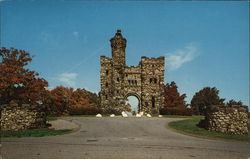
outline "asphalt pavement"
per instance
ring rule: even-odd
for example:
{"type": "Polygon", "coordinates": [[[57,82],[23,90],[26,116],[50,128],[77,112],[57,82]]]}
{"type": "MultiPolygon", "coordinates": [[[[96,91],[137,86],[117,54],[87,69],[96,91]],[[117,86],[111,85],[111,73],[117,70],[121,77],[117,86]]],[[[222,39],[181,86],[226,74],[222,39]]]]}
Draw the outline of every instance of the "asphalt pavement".
{"type": "Polygon", "coordinates": [[[37,137],[10,139],[1,139],[1,153],[2,159],[192,159],[250,159],[250,143],[228,141],[224,141],[205,139],[184,135],[173,131],[166,126],[169,122],[183,119],[157,118],[139,118],[131,117],[127,118],[117,117],[113,118],[107,117],[102,118],[88,117],[70,117],[62,119],[73,122],[80,127],[72,133],[59,136],[52,136],[36,138],[37,137]]]}

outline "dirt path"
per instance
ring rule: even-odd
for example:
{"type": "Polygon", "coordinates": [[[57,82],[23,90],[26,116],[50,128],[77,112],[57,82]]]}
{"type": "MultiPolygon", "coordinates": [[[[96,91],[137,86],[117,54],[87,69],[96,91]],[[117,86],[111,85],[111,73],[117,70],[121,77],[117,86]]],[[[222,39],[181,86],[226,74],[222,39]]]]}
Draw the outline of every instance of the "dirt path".
{"type": "Polygon", "coordinates": [[[52,126],[48,128],[52,129],[59,130],[67,129],[71,129],[75,130],[79,129],[80,126],[78,125],[74,122],[71,121],[73,120],[65,120],[60,119],[52,121],[49,122],[52,126]]]}

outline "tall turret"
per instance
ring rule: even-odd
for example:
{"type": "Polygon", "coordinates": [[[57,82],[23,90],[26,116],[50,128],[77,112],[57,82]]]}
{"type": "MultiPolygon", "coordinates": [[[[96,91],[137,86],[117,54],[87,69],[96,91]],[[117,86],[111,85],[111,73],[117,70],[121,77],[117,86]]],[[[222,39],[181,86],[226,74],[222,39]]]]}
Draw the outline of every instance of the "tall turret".
{"type": "Polygon", "coordinates": [[[122,36],[121,31],[122,30],[117,30],[117,31],[114,37],[110,39],[111,46],[112,50],[112,55],[113,63],[114,67],[119,68],[124,67],[126,65],[125,60],[125,52],[126,44],[127,40],[122,36]]]}

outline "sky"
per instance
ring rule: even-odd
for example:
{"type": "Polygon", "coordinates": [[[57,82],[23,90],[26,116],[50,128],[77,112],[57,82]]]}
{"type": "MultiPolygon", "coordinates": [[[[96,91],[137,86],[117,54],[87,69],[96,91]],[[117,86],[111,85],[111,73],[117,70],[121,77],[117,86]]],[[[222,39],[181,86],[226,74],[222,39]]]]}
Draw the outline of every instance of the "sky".
{"type": "Polygon", "coordinates": [[[58,1],[40,0],[21,1],[0,0],[1,14],[1,46],[25,50],[34,56],[29,68],[36,71],[49,82],[50,89],[60,85],[76,88],[84,88],[93,92],[100,92],[100,55],[111,57],[111,50],[109,41],[114,35],[117,29],[121,29],[123,36],[127,39],[126,60],[127,65],[138,66],[141,56],[156,57],[165,56],[165,83],[175,81],[181,94],[186,93],[186,100],[188,104],[195,93],[205,87],[216,87],[219,91],[219,96],[227,101],[231,99],[242,101],[244,105],[249,105],[249,3],[245,1],[225,1],[221,2],[211,1],[189,1],[185,2],[181,1],[92,1],[70,0],[58,1]]]}

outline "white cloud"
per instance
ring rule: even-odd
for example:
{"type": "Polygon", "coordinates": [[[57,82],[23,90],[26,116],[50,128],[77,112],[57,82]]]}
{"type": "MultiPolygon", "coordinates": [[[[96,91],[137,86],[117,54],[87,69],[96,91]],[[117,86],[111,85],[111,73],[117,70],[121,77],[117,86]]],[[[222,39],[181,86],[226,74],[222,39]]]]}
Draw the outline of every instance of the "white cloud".
{"type": "Polygon", "coordinates": [[[75,31],[74,30],[73,35],[74,37],[78,38],[79,36],[79,32],[75,31]]]}
{"type": "Polygon", "coordinates": [[[66,85],[71,87],[75,87],[76,81],[75,83],[76,77],[79,75],[75,73],[63,73],[61,74],[56,78],[59,80],[59,81],[66,85]]]}
{"type": "Polygon", "coordinates": [[[175,51],[167,53],[166,56],[166,63],[169,69],[171,70],[175,70],[179,68],[184,64],[191,61],[198,56],[198,47],[194,44],[193,43],[186,45],[184,48],[175,50],[175,51]]]}

